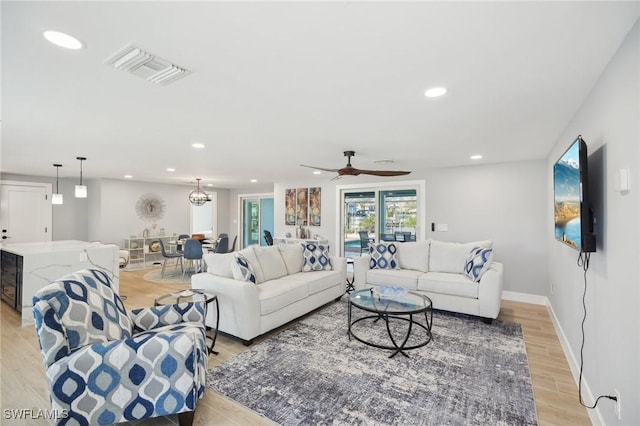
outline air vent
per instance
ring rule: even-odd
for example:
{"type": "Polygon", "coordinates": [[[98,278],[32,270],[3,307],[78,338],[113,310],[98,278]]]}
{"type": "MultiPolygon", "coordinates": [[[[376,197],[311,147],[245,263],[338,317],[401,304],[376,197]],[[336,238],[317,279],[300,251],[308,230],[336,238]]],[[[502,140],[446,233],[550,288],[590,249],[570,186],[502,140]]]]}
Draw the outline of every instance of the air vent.
{"type": "Polygon", "coordinates": [[[171,62],[153,55],[136,46],[129,44],[104,61],[107,64],[112,65],[117,69],[124,71],[145,79],[150,82],[162,85],[166,85],[190,73],[190,71],[186,69],[171,63],[171,62]]]}

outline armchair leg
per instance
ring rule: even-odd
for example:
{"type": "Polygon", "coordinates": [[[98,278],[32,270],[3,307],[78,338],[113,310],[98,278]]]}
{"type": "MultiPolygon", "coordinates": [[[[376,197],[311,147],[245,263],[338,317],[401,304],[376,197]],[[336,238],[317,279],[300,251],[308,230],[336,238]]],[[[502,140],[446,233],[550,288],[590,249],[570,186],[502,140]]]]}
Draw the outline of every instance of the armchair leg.
{"type": "Polygon", "coordinates": [[[194,418],[195,410],[192,411],[184,412],[178,414],[178,418],[179,426],[192,426],[194,418]]]}

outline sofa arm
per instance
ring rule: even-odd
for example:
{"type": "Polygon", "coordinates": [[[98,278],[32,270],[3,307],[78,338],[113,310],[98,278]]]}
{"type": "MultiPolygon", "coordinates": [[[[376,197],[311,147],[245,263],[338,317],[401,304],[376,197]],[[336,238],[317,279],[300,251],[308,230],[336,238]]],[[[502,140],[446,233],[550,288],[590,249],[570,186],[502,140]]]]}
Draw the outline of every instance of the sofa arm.
{"type": "Polygon", "coordinates": [[[480,309],[479,315],[483,317],[496,319],[500,311],[503,287],[503,264],[498,262],[493,262],[490,267],[482,276],[478,284],[479,286],[479,292],[478,297],[480,304],[479,311],[480,309]]]}
{"type": "MultiPolygon", "coordinates": [[[[249,341],[260,334],[261,314],[261,308],[256,284],[215,275],[207,272],[194,274],[191,279],[191,288],[209,291],[218,296],[220,318],[219,318],[218,330],[249,341]]],[[[207,326],[215,326],[213,311],[208,311],[206,321],[207,326]]]]}
{"type": "Polygon", "coordinates": [[[136,333],[170,325],[176,325],[185,322],[195,322],[204,324],[204,314],[205,312],[204,301],[197,301],[195,302],[188,302],[177,304],[171,304],[144,308],[140,308],[132,310],[129,315],[134,325],[134,332],[136,333]]]}
{"type": "Polygon", "coordinates": [[[346,259],[345,257],[331,256],[330,255],[330,260],[333,270],[340,271],[341,275],[341,282],[345,283],[346,281],[346,270],[347,266],[346,259]]]}
{"type": "Polygon", "coordinates": [[[366,275],[369,268],[370,255],[366,255],[354,259],[353,265],[354,279],[354,288],[357,289],[366,288],[366,275]]]}

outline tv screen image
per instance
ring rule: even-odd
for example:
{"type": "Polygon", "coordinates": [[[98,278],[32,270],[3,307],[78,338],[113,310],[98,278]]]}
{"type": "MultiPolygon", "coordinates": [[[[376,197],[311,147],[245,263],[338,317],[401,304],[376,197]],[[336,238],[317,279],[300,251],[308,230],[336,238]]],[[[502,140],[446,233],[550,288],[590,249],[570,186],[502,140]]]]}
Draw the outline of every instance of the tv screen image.
{"type": "Polygon", "coordinates": [[[554,165],[554,212],[555,238],[560,241],[580,251],[590,252],[595,250],[595,239],[592,233],[592,220],[588,202],[586,198],[587,190],[587,149],[586,144],[579,135],[577,138],[554,165]]]}

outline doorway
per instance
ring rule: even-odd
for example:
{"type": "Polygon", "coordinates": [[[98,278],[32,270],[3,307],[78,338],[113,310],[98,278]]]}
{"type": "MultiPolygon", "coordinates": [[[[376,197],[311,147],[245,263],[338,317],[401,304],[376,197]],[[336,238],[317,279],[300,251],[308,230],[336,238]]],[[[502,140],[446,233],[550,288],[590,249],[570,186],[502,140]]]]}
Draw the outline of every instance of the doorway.
{"type": "Polygon", "coordinates": [[[0,222],[1,242],[6,243],[47,242],[52,241],[52,205],[50,201],[52,189],[51,184],[10,181],[0,181],[0,222]]]}
{"type": "Polygon", "coordinates": [[[273,234],[274,222],[274,203],[273,196],[241,196],[241,216],[240,220],[241,224],[241,236],[242,248],[257,244],[263,246],[267,245],[263,237],[264,230],[267,230],[273,234]]]}
{"type": "Polygon", "coordinates": [[[217,192],[213,192],[209,194],[210,200],[201,206],[197,206],[191,205],[191,209],[190,234],[204,234],[206,238],[215,238],[217,235],[217,192]]]}

